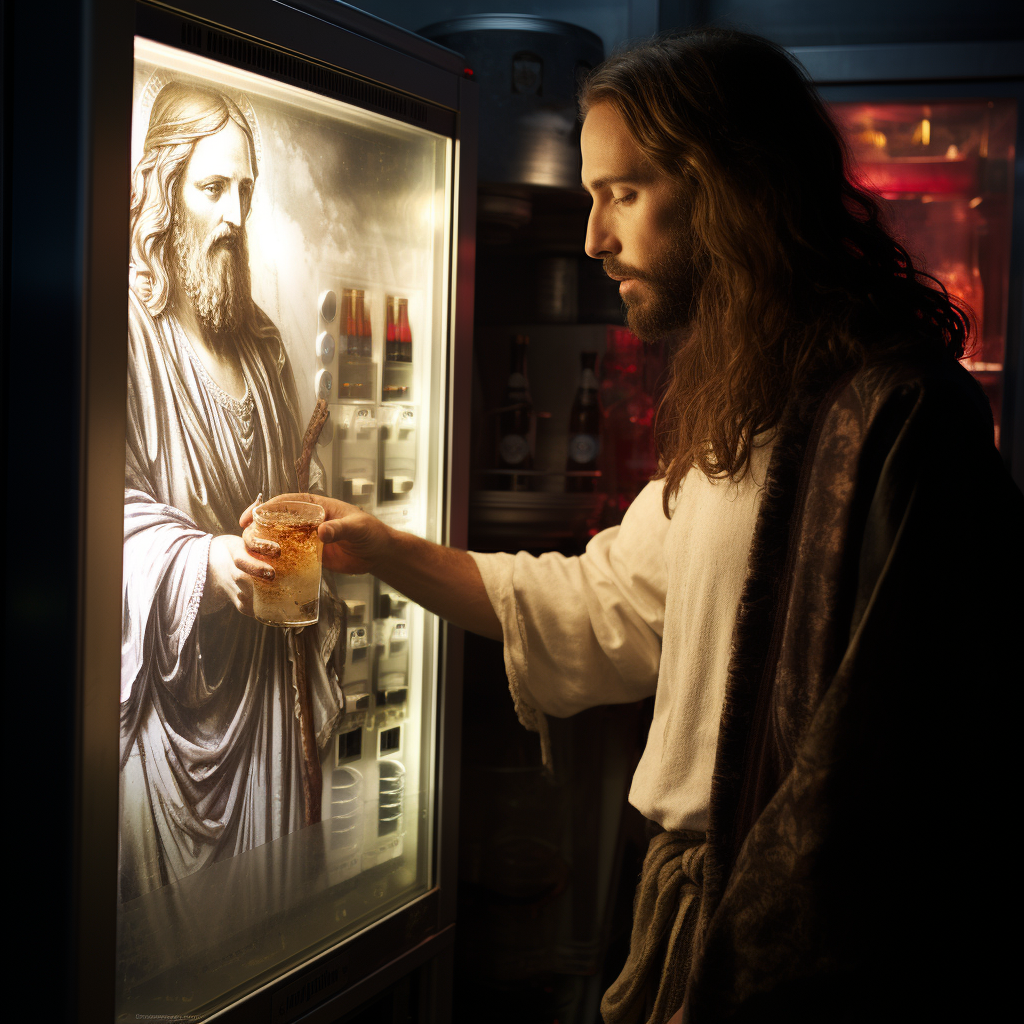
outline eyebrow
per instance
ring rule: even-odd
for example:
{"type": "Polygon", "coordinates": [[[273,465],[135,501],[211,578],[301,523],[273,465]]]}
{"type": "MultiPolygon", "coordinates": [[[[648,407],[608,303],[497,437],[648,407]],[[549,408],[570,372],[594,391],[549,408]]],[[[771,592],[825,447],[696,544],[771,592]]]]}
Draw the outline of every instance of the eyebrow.
{"type": "Polygon", "coordinates": [[[627,175],[615,176],[610,176],[593,180],[588,187],[586,181],[582,182],[583,189],[589,192],[594,192],[615,184],[640,185],[647,183],[650,176],[639,172],[633,172],[627,175]]]}
{"type": "MultiPolygon", "coordinates": [[[[227,182],[231,180],[230,176],[218,174],[211,174],[194,181],[194,185],[201,187],[216,182],[227,182]]],[[[254,184],[254,179],[249,177],[245,177],[239,180],[241,184],[254,184]]]]}

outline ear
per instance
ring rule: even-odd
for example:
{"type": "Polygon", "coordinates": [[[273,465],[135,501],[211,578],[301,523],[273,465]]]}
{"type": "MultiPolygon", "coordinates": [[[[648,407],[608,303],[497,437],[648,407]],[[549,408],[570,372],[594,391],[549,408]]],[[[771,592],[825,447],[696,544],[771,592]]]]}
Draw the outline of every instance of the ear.
{"type": "Polygon", "coordinates": [[[141,270],[134,266],[130,266],[129,271],[129,285],[135,293],[147,306],[153,296],[152,277],[150,273],[144,270],[141,270]]]}

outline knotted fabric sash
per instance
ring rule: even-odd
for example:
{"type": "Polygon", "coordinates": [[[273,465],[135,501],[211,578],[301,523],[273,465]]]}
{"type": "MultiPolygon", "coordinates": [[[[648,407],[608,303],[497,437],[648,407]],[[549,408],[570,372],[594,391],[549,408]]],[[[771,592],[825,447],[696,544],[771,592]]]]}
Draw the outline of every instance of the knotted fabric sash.
{"type": "Polygon", "coordinates": [[[630,950],[624,969],[602,998],[601,1013],[605,1024],[665,1024],[683,1003],[686,983],[690,970],[702,893],[706,835],[699,831],[660,831],[651,839],[634,902],[630,950]],[[648,1014],[648,992],[655,992],[653,1010],[648,1014]]]}

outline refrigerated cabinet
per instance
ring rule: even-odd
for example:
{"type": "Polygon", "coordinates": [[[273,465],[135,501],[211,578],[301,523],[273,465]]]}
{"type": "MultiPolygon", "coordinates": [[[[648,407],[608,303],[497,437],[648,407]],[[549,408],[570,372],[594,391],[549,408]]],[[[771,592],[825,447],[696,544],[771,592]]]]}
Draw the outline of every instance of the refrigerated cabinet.
{"type": "MultiPolygon", "coordinates": [[[[475,87],[458,55],[332,0],[241,3],[219,0],[124,4],[102,1],[79,9],[79,63],[55,64],[49,83],[68,80],[87,156],[64,171],[77,220],[49,246],[78,251],[80,354],[55,360],[48,387],[82,400],[71,409],[69,449],[78,437],[80,567],[69,620],[80,650],[73,681],[53,680],[73,695],[68,723],[75,810],[68,869],[75,876],[70,1011],[81,1019],[134,1020],[144,1016],[290,1021],[318,1006],[333,1020],[395,979],[432,963],[430,1013],[443,1017],[450,994],[461,687],[459,634],[371,575],[323,572],[319,623],[300,631],[260,624],[215,595],[215,544],[239,536],[238,515],[257,497],[302,489],[295,462],[318,398],[330,413],[309,461],[309,490],[349,501],[420,537],[465,546],[467,403],[475,198],[475,87]]],[[[33,245],[14,214],[4,231],[11,270],[11,379],[28,358],[21,303],[33,245]]],[[[10,97],[20,152],[45,147],[53,123],[40,116],[48,95],[38,76],[10,97]]],[[[23,44],[31,16],[11,18],[23,44]]],[[[18,177],[17,208],[28,201],[27,180],[18,177]]]]}

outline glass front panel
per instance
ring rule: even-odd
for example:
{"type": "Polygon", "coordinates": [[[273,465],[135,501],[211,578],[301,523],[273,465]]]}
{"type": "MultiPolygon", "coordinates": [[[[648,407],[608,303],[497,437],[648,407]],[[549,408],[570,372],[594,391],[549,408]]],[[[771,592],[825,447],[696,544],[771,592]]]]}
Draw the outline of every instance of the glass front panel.
{"type": "Polygon", "coordinates": [[[309,450],[308,490],[341,498],[409,531],[437,540],[441,523],[442,426],[451,198],[451,140],[351,106],[146,40],[136,39],[133,126],[122,652],[117,1019],[210,1013],[410,901],[433,885],[433,801],[437,626],[435,619],[371,576],[323,572],[315,623],[302,628],[268,625],[252,617],[252,582],[235,561],[244,554],[238,516],[257,498],[301,490],[303,437],[319,397],[326,400],[330,418],[309,450]]]}
{"type": "Polygon", "coordinates": [[[964,362],[981,384],[992,404],[998,445],[1007,324],[1014,146],[1017,111],[1014,99],[978,99],[949,102],[848,102],[831,104],[855,158],[855,172],[866,186],[884,197],[898,237],[920,265],[970,308],[978,328],[964,362]]]}

